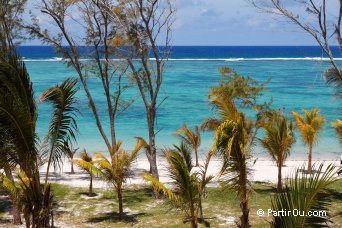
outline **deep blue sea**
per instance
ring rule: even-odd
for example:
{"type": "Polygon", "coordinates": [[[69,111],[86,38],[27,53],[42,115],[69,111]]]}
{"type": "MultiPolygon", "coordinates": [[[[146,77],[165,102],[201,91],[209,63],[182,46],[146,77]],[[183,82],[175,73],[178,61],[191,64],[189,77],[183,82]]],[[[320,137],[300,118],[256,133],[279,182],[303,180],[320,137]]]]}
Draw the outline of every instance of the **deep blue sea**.
{"type": "MultiPolygon", "coordinates": [[[[171,58],[168,64],[159,100],[166,99],[158,110],[157,129],[157,144],[159,148],[177,143],[178,139],[173,134],[185,121],[191,128],[195,125],[200,125],[205,118],[212,116],[212,111],[208,103],[207,95],[210,90],[209,86],[214,86],[220,78],[218,71],[220,67],[231,67],[242,75],[250,77],[260,82],[264,82],[270,79],[264,99],[273,99],[273,108],[284,108],[287,115],[292,111],[300,112],[304,109],[319,108],[328,120],[317,144],[314,148],[314,158],[337,158],[342,151],[330,122],[342,117],[342,99],[335,96],[333,90],[324,84],[323,73],[329,65],[319,47],[306,46],[302,47],[260,47],[235,46],[231,47],[195,47],[173,46],[171,58]]],[[[76,76],[74,70],[67,67],[60,57],[56,55],[51,47],[37,46],[23,46],[18,49],[24,59],[34,85],[35,92],[37,97],[46,89],[59,83],[67,77],[76,76]]],[[[147,137],[146,119],[143,105],[139,98],[128,110],[119,117],[117,124],[117,136],[124,141],[125,148],[132,148],[136,136],[147,137]]],[[[104,151],[106,148],[99,134],[82,88],[78,94],[79,100],[79,108],[82,114],[78,121],[79,128],[78,147],[85,148],[91,152],[104,151]]],[[[99,109],[100,114],[105,126],[108,130],[105,100],[99,81],[94,78],[89,78],[89,85],[99,109]]],[[[39,108],[38,133],[41,138],[45,136],[51,112],[51,107],[40,103],[39,108]]],[[[306,150],[299,137],[291,155],[297,157],[306,157],[306,150]]],[[[204,133],[202,139],[202,151],[206,151],[211,147],[212,139],[212,134],[204,133]]],[[[333,51],[339,63],[342,63],[337,46],[333,51]]],[[[258,144],[255,149],[256,154],[265,154],[258,144]]],[[[137,91],[133,89],[127,95],[137,97],[137,91]]],[[[87,48],[82,49],[82,58],[87,58],[87,48]]]]}

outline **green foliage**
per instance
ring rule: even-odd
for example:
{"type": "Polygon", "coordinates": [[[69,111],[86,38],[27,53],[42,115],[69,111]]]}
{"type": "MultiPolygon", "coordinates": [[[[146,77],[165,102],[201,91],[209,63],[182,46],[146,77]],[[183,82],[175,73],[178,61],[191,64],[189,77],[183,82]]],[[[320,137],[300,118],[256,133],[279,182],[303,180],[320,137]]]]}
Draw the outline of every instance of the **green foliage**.
{"type": "Polygon", "coordinates": [[[295,112],[292,113],[296,122],[299,131],[301,135],[302,139],[305,144],[310,146],[317,142],[319,134],[323,129],[323,124],[325,123],[325,119],[323,115],[319,115],[320,110],[318,109],[314,109],[310,111],[303,109],[304,115],[302,116],[299,114],[295,112]]]}
{"type": "Polygon", "coordinates": [[[260,140],[262,146],[264,147],[271,157],[277,164],[282,166],[288,156],[289,156],[292,145],[295,143],[295,137],[293,131],[292,123],[287,121],[287,119],[283,115],[279,113],[275,113],[274,117],[267,123],[264,126],[265,138],[260,140]]]}
{"type": "Polygon", "coordinates": [[[219,70],[223,79],[219,81],[218,87],[211,87],[211,92],[209,95],[209,99],[213,96],[218,97],[229,97],[233,101],[237,102],[242,107],[247,107],[251,108],[257,104],[257,98],[263,96],[263,92],[267,83],[260,83],[248,77],[247,78],[240,75],[232,69],[227,67],[224,67],[219,70]]]}
{"type": "Polygon", "coordinates": [[[191,146],[194,151],[196,158],[196,166],[199,166],[198,156],[198,152],[201,142],[201,138],[200,131],[198,126],[195,126],[195,131],[190,130],[185,123],[184,123],[182,128],[177,130],[176,132],[176,136],[177,136],[184,142],[188,145],[191,146]]]}
{"type": "Polygon", "coordinates": [[[282,193],[274,195],[272,199],[272,211],[292,211],[296,208],[300,213],[304,212],[304,216],[294,216],[292,213],[287,216],[274,216],[270,226],[274,227],[290,227],[288,228],[297,227],[299,228],[304,227],[328,227],[329,217],[328,216],[307,216],[308,211],[328,211],[326,193],[325,191],[327,187],[338,180],[335,176],[335,168],[333,165],[329,165],[326,169],[323,169],[323,164],[319,164],[317,171],[313,175],[302,173],[300,169],[298,169],[293,177],[287,179],[285,186],[286,191],[282,193]]]}
{"type": "Polygon", "coordinates": [[[172,201],[175,206],[185,212],[186,216],[185,221],[190,221],[193,227],[197,227],[198,207],[199,199],[200,195],[199,188],[199,181],[196,172],[192,172],[193,167],[191,163],[191,151],[183,141],[181,146],[169,150],[165,149],[164,152],[165,157],[168,163],[168,173],[169,177],[172,181],[172,187],[169,188],[155,178],[148,174],[144,174],[145,181],[151,182],[152,187],[156,190],[162,192],[172,201]]]}
{"type": "Polygon", "coordinates": [[[47,134],[45,138],[45,143],[49,145],[44,145],[46,147],[45,155],[47,156],[48,162],[47,175],[48,175],[50,163],[53,162],[55,169],[60,163],[65,151],[65,143],[70,144],[76,140],[77,125],[76,120],[79,110],[75,107],[77,102],[75,95],[80,88],[76,87],[77,81],[76,79],[69,78],[60,84],[45,91],[40,97],[40,101],[43,102],[49,103],[53,105],[53,113],[50,121],[50,125],[47,134]]]}
{"type": "Polygon", "coordinates": [[[335,129],[335,131],[341,145],[342,145],[342,120],[339,120],[339,119],[335,122],[331,122],[331,124],[335,129]]]}

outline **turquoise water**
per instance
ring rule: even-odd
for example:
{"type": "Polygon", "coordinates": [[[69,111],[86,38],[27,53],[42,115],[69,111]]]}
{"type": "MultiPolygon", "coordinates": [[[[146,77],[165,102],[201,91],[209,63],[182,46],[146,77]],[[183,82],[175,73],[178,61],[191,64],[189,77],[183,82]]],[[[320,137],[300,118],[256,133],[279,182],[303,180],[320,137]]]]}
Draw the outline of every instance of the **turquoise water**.
{"type": "MultiPolygon", "coordinates": [[[[203,55],[205,59],[200,60],[199,55],[192,59],[183,53],[183,59],[174,59],[169,62],[160,96],[160,100],[167,98],[158,111],[157,130],[160,130],[156,137],[158,147],[169,146],[177,142],[177,138],[173,136],[174,131],[178,129],[185,122],[191,127],[201,124],[204,119],[212,115],[211,108],[206,101],[210,86],[215,86],[220,77],[218,71],[219,67],[231,67],[243,76],[249,76],[258,81],[262,82],[271,79],[267,87],[268,90],[265,95],[265,99],[273,98],[273,106],[279,108],[285,108],[285,114],[293,111],[300,112],[304,109],[320,108],[328,121],[334,121],[338,118],[342,118],[342,100],[334,96],[333,90],[325,85],[322,75],[324,70],[328,67],[328,63],[313,59],[292,59],[300,57],[307,57],[306,53],[287,55],[285,60],[270,56],[264,55],[265,57],[256,56],[247,57],[242,55],[240,60],[238,53],[230,59],[225,59],[221,56],[217,57],[203,55]]],[[[26,62],[37,96],[46,89],[60,82],[67,77],[76,75],[72,69],[68,69],[64,63],[53,59],[36,59],[26,62]]],[[[117,120],[117,136],[124,141],[127,148],[131,148],[135,140],[134,136],[141,136],[147,138],[147,129],[144,109],[140,98],[117,120]]],[[[94,119],[87,103],[83,90],[78,93],[79,101],[79,108],[82,113],[78,121],[80,134],[78,140],[78,147],[85,148],[89,151],[104,151],[106,148],[97,130],[94,119]]],[[[333,128],[327,123],[318,143],[314,149],[315,154],[314,158],[337,158],[342,150],[336,138],[333,128]]],[[[105,99],[98,80],[89,78],[89,85],[96,101],[99,105],[99,111],[105,127],[108,131],[106,111],[104,103],[105,99]]],[[[48,106],[41,104],[39,107],[38,134],[43,137],[46,132],[51,112],[48,106]]],[[[295,157],[304,157],[307,152],[299,137],[292,153],[295,157]]],[[[202,141],[202,151],[207,151],[211,146],[212,134],[204,133],[202,141]]],[[[129,96],[137,97],[136,90],[131,90],[129,96]]],[[[258,145],[255,150],[259,153],[264,153],[258,145]]],[[[310,57],[318,57],[317,52],[313,52],[310,57]]],[[[276,57],[284,57],[284,54],[276,57]]]]}

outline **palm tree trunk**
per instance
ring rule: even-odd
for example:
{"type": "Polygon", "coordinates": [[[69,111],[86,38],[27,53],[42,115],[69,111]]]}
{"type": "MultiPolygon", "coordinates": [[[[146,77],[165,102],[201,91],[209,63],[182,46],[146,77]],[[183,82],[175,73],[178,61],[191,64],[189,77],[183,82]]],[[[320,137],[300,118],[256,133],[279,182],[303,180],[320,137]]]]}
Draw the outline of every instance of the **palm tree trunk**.
{"type": "MultiPolygon", "coordinates": [[[[12,203],[12,209],[13,223],[14,225],[18,225],[22,224],[21,220],[21,216],[20,211],[18,207],[17,202],[16,203],[14,197],[11,197],[12,203]]],[[[10,171],[9,167],[5,166],[4,169],[5,173],[7,178],[13,182],[14,182],[14,179],[11,170],[10,171]]]]}
{"type": "Polygon", "coordinates": [[[277,191],[280,192],[282,191],[282,164],[278,164],[278,180],[277,191]]]}
{"type": "Polygon", "coordinates": [[[308,163],[308,173],[311,174],[312,174],[312,147],[313,149],[312,143],[310,146],[309,144],[309,148],[308,163]]]}
{"type": "Polygon", "coordinates": [[[72,161],[71,164],[71,174],[72,174],[76,173],[74,171],[74,165],[72,161]]]}
{"type": "Polygon", "coordinates": [[[119,206],[119,218],[122,219],[123,217],[123,201],[122,190],[120,186],[117,190],[117,194],[119,206]]]}
{"type": "Polygon", "coordinates": [[[242,165],[240,172],[240,178],[239,182],[241,183],[242,190],[241,188],[241,200],[240,207],[242,212],[242,216],[240,217],[241,225],[240,223],[241,228],[250,228],[249,219],[248,197],[247,176],[247,172],[246,157],[244,156],[242,156],[242,161],[244,161],[240,164],[242,165]]]}
{"type": "Polygon", "coordinates": [[[196,167],[200,166],[199,165],[198,154],[197,148],[195,151],[196,163],[196,167]]]}
{"type": "Polygon", "coordinates": [[[93,177],[94,176],[90,175],[90,179],[89,192],[88,194],[90,195],[88,196],[92,196],[93,194],[93,177]]]}
{"type": "Polygon", "coordinates": [[[200,217],[202,223],[204,220],[203,212],[202,203],[202,196],[200,196],[199,199],[199,203],[200,217]]]}
{"type": "Polygon", "coordinates": [[[249,211],[247,199],[246,199],[242,201],[240,206],[242,211],[242,215],[240,219],[241,219],[241,228],[250,228],[249,219],[249,211]]]}
{"type": "Polygon", "coordinates": [[[197,228],[198,224],[197,226],[197,216],[195,215],[195,211],[194,206],[192,200],[190,202],[190,207],[191,219],[190,217],[191,221],[191,227],[193,228],[197,228]]]}

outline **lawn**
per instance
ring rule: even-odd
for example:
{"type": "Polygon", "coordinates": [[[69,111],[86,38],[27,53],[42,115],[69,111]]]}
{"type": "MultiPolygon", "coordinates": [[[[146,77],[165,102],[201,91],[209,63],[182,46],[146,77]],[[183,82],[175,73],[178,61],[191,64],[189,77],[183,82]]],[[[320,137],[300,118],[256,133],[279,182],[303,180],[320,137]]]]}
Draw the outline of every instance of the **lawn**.
{"type": "MultiPolygon", "coordinates": [[[[65,185],[53,184],[54,197],[57,203],[55,214],[55,225],[58,227],[128,227],[132,226],[139,227],[190,227],[190,224],[184,224],[182,219],[183,215],[181,211],[173,208],[169,201],[165,200],[156,200],[152,198],[152,192],[150,188],[138,186],[132,186],[124,192],[124,209],[126,215],[124,220],[118,220],[117,208],[118,206],[115,194],[109,189],[103,190],[95,189],[97,196],[93,197],[89,197],[85,194],[87,189],[77,188],[73,188],[65,185]]],[[[236,227],[234,222],[238,219],[240,214],[239,205],[236,194],[228,191],[222,191],[218,188],[208,188],[208,195],[204,203],[204,214],[211,227],[236,227]]],[[[253,227],[269,227],[268,223],[272,218],[267,216],[261,217],[257,216],[256,211],[259,209],[267,210],[270,206],[271,195],[275,194],[275,186],[265,183],[256,183],[253,185],[254,189],[250,202],[250,220],[253,227]]],[[[330,194],[330,211],[333,227],[338,227],[342,226],[342,179],[330,187],[328,190],[330,194]]],[[[9,218],[9,201],[1,195],[0,208],[0,226],[10,227],[9,218]]]]}

